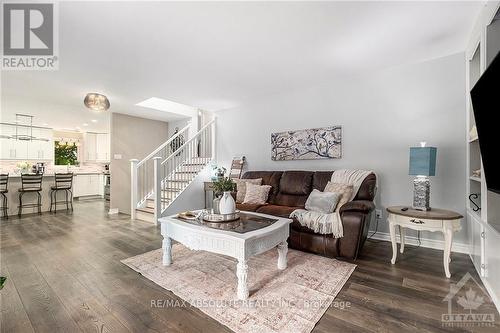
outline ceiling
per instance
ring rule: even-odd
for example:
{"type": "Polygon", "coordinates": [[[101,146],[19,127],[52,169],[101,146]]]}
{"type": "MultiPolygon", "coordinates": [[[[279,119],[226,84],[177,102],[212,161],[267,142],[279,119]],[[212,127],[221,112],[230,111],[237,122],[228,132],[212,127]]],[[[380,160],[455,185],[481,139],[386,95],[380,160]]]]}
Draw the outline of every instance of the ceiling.
{"type": "Polygon", "coordinates": [[[60,63],[58,71],[2,72],[2,111],[4,115],[18,109],[37,114],[42,121],[58,127],[79,127],[98,116],[83,107],[83,98],[87,92],[100,92],[110,97],[111,111],[163,120],[175,119],[175,115],[134,105],[153,96],[212,111],[234,107],[250,99],[307,86],[321,84],[341,75],[370,71],[392,66],[418,62],[463,51],[482,2],[358,2],[351,2],[83,2],[62,2],[59,6],[60,63]]]}

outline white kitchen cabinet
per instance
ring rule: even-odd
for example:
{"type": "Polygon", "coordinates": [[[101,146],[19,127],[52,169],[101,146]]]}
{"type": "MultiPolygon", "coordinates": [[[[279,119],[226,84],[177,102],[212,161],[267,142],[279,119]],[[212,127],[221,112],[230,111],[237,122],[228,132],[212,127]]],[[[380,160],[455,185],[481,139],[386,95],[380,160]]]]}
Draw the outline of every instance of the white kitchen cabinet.
{"type": "Polygon", "coordinates": [[[110,145],[109,134],[103,133],[99,133],[97,134],[96,147],[96,159],[99,161],[105,161],[105,162],[110,160],[110,145]]]}
{"type": "Polygon", "coordinates": [[[110,142],[108,133],[97,133],[87,132],[85,135],[85,140],[84,144],[85,148],[85,161],[109,162],[110,158],[110,142]]]}
{"type": "Polygon", "coordinates": [[[87,132],[89,133],[86,133],[84,138],[85,156],[85,160],[88,161],[96,161],[97,157],[96,146],[97,148],[97,133],[93,133],[87,132]]]}
{"type": "Polygon", "coordinates": [[[91,196],[103,195],[104,188],[103,175],[99,174],[78,174],[74,176],[73,187],[73,193],[74,197],[91,196]]]}
{"type": "Polygon", "coordinates": [[[54,156],[54,144],[52,136],[52,130],[48,129],[40,128],[33,128],[33,135],[36,139],[30,142],[27,147],[28,149],[28,159],[35,160],[53,160],[54,156]]]}
{"type": "Polygon", "coordinates": [[[17,127],[12,124],[1,124],[1,134],[7,137],[0,138],[1,149],[0,150],[0,159],[34,160],[52,160],[54,152],[52,133],[52,129],[35,127],[31,128],[22,126],[17,127]],[[37,139],[29,140],[29,136],[35,137],[37,139]],[[16,135],[19,137],[16,139],[16,135]]]}

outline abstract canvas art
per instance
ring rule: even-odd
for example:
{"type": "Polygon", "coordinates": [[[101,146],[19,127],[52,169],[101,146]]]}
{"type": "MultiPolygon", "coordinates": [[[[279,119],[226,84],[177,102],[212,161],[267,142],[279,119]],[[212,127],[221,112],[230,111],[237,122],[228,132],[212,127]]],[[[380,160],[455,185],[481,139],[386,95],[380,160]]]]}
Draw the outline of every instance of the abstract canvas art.
{"type": "Polygon", "coordinates": [[[275,133],[271,133],[271,157],[273,161],[293,160],[324,159],[341,158],[342,154],[342,126],[331,126],[320,128],[290,131],[275,133]]]}

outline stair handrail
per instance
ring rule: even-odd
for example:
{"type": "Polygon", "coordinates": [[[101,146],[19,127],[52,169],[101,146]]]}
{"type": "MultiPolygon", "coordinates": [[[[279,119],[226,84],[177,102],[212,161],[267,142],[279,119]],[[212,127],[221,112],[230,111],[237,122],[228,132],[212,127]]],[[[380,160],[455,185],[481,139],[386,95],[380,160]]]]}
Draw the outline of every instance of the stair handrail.
{"type": "Polygon", "coordinates": [[[215,122],[215,119],[213,119],[205,125],[194,135],[177,149],[177,150],[171,153],[166,159],[161,162],[161,165],[165,164],[167,162],[175,156],[181,151],[182,151],[185,146],[195,139],[207,128],[215,122]]]}
{"type": "Polygon", "coordinates": [[[170,138],[165,142],[158,147],[151,153],[148,155],[143,159],[137,163],[137,167],[138,167],[143,164],[148,160],[151,159],[156,156],[157,153],[180,136],[181,135],[187,130],[190,128],[190,124],[188,124],[177,133],[170,138]]]}

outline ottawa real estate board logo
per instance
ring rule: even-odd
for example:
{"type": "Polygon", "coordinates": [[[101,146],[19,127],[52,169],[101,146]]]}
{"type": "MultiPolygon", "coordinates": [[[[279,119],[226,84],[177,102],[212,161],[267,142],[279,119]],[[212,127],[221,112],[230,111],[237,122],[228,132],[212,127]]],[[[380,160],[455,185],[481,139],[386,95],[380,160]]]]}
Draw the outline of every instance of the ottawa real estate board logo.
{"type": "Polygon", "coordinates": [[[471,274],[467,272],[457,284],[450,284],[450,291],[442,301],[448,303],[448,312],[442,314],[442,327],[451,328],[465,328],[465,329],[477,327],[496,327],[495,316],[495,308],[490,299],[488,294],[478,282],[473,278],[471,274]]]}
{"type": "Polygon", "coordinates": [[[1,10],[2,24],[2,57],[1,68],[4,70],[58,70],[58,15],[57,4],[53,2],[2,2],[1,10]]]}

